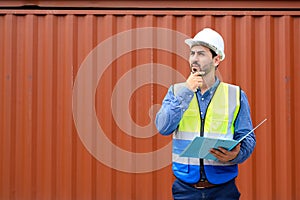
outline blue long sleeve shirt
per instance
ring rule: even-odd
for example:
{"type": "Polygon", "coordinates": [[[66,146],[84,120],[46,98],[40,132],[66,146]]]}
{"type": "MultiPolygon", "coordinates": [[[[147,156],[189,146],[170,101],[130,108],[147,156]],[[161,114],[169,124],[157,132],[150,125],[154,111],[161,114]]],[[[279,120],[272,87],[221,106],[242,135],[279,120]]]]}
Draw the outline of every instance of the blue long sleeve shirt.
{"type": "MultiPolygon", "coordinates": [[[[178,92],[177,96],[174,95],[173,90],[173,86],[171,86],[168,91],[162,103],[162,106],[156,116],[155,124],[159,132],[163,135],[169,135],[175,131],[185,111],[188,107],[195,93],[188,88],[189,87],[184,87],[178,92]]],[[[250,114],[250,109],[247,97],[243,90],[241,90],[241,101],[240,110],[238,114],[237,118],[235,122],[235,128],[234,139],[238,140],[252,130],[253,126],[250,114]]],[[[243,162],[250,156],[253,151],[256,144],[255,134],[253,132],[242,141],[240,151],[238,155],[231,163],[238,164],[243,162]]],[[[216,78],[216,81],[212,87],[203,94],[199,91],[198,89],[196,93],[201,112],[201,117],[204,118],[206,113],[207,108],[216,89],[220,82],[218,78],[216,78]]]]}

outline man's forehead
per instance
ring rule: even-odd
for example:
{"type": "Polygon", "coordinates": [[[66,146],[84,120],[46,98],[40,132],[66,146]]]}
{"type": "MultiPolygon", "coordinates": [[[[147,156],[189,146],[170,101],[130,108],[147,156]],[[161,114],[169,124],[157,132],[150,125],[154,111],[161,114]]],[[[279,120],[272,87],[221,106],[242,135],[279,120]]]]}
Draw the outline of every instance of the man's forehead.
{"type": "Polygon", "coordinates": [[[209,48],[206,47],[202,45],[196,45],[192,47],[191,50],[192,51],[209,51],[209,48]]]}

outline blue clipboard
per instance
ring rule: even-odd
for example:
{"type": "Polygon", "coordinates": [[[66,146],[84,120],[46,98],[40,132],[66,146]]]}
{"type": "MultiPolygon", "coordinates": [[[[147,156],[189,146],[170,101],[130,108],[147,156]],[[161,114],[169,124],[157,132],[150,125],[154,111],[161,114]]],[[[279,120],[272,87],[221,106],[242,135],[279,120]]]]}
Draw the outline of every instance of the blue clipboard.
{"type": "Polygon", "coordinates": [[[200,158],[205,159],[213,160],[217,161],[217,158],[213,156],[210,152],[210,149],[215,148],[222,147],[226,149],[231,150],[244,139],[256,129],[264,123],[267,119],[265,119],[261,122],[244,136],[241,139],[237,140],[221,139],[202,137],[196,137],[179,156],[182,157],[200,158]]]}

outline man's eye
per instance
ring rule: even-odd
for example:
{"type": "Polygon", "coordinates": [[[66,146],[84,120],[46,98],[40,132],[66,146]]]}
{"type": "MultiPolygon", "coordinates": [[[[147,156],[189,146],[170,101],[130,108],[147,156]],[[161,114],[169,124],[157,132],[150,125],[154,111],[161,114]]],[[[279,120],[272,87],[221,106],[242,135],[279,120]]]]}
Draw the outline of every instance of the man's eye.
{"type": "Polygon", "coordinates": [[[190,52],[190,55],[195,55],[195,52],[190,52]]]}

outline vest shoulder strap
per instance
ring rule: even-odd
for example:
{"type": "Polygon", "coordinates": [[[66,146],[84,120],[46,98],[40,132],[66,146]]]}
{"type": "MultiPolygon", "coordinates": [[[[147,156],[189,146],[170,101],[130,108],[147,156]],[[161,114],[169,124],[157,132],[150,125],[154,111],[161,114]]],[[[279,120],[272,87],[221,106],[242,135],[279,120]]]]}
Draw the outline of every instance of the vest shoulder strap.
{"type": "MultiPolygon", "coordinates": [[[[228,87],[229,93],[233,94],[235,93],[236,95],[230,97],[233,98],[235,96],[237,96],[237,98],[240,102],[241,93],[241,89],[240,86],[235,85],[227,83],[221,82],[219,83],[222,84],[225,86],[227,85],[228,87]]],[[[238,103],[239,105],[239,102],[238,103]]]]}

